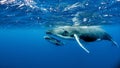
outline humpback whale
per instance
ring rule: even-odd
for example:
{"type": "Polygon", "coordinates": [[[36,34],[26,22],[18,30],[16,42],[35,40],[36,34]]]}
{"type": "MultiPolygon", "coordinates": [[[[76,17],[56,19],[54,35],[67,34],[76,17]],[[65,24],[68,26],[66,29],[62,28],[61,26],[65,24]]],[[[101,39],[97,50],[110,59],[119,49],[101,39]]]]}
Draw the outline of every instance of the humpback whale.
{"type": "MultiPolygon", "coordinates": [[[[97,40],[106,40],[110,41],[116,46],[118,46],[118,44],[114,41],[110,35],[101,28],[98,26],[58,26],[60,27],[56,27],[48,30],[46,32],[47,35],[52,35],[66,39],[75,39],[81,48],[87,52],[88,53],[90,53],[90,51],[82,45],[81,40],[82,40],[86,42],[93,42],[97,40]]],[[[54,40],[54,41],[57,39],[48,39],[50,40],[54,40]]]]}
{"type": "Polygon", "coordinates": [[[51,43],[52,43],[58,46],[64,45],[63,42],[62,42],[59,40],[50,36],[44,36],[44,39],[51,43]]]}

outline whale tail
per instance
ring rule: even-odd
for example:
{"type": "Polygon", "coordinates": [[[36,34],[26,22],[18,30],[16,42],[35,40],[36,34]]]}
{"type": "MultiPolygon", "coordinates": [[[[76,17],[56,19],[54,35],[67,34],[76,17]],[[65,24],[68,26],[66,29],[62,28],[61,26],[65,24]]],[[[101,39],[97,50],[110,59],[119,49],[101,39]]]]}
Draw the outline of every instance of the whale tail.
{"type": "Polygon", "coordinates": [[[112,42],[115,46],[119,47],[118,43],[112,39],[112,37],[108,34],[106,33],[104,37],[104,40],[108,40],[112,42]]]}
{"type": "Polygon", "coordinates": [[[119,47],[118,43],[112,39],[109,40],[116,46],[119,47]]]}

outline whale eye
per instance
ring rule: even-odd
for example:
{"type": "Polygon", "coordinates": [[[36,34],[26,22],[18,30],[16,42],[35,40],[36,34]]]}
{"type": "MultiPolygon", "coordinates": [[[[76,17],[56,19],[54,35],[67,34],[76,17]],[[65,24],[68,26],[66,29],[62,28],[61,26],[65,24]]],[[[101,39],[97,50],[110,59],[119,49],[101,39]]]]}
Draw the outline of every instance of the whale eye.
{"type": "Polygon", "coordinates": [[[68,31],[65,31],[61,34],[64,36],[68,36],[69,32],[68,34],[68,31]]]}

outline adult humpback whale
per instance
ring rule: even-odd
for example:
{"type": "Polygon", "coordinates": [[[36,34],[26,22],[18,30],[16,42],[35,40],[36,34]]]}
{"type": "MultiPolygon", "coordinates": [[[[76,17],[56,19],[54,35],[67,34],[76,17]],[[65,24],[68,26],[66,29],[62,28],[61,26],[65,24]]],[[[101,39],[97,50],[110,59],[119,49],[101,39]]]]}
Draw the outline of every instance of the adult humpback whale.
{"type": "MultiPolygon", "coordinates": [[[[47,33],[45,34],[57,36],[65,39],[75,39],[80,46],[82,48],[88,53],[90,53],[89,50],[88,50],[81,44],[80,40],[84,40],[86,42],[92,42],[98,40],[106,40],[111,41],[115,46],[119,46],[118,45],[112,38],[112,37],[101,28],[98,26],[62,26],[58,27],[51,29],[45,32],[47,33]]],[[[56,41],[55,43],[57,43],[56,41]]]]}

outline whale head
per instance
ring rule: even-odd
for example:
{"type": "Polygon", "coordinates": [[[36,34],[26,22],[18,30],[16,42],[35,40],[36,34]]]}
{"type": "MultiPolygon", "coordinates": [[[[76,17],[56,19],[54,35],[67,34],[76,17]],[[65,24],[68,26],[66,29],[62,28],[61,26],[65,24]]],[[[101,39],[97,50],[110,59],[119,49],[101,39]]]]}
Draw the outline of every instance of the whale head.
{"type": "Polygon", "coordinates": [[[71,39],[74,38],[74,32],[68,28],[64,28],[60,27],[58,28],[54,28],[46,31],[46,34],[51,35],[57,36],[63,38],[67,39],[71,39]]]}

